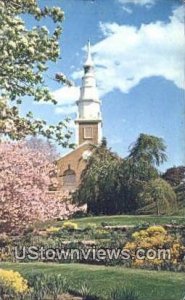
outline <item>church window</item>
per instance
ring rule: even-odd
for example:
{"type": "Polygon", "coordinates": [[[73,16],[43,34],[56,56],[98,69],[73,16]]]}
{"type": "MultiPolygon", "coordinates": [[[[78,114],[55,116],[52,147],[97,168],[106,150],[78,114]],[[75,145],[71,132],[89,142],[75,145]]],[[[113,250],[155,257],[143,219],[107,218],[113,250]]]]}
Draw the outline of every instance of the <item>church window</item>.
{"type": "Polygon", "coordinates": [[[63,182],[64,186],[75,186],[76,184],[76,174],[73,170],[70,169],[66,170],[63,174],[63,182]]]}
{"type": "Polygon", "coordinates": [[[92,138],[93,132],[93,131],[92,127],[88,126],[89,127],[85,127],[84,130],[84,138],[89,139],[87,138],[92,138]]]}

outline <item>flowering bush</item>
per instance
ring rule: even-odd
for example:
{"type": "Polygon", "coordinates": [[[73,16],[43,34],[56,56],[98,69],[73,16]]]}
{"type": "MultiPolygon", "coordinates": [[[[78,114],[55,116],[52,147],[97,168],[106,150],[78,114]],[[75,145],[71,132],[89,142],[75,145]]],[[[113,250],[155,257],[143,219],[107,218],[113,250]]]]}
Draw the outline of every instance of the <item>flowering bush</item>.
{"type": "MultiPolygon", "coordinates": [[[[131,251],[133,259],[131,263],[135,266],[150,266],[160,268],[171,268],[180,269],[184,268],[183,261],[183,255],[185,248],[179,239],[174,236],[169,234],[162,226],[151,226],[144,230],[137,231],[132,234],[132,241],[126,243],[125,248],[131,251]],[[137,257],[136,253],[138,249],[142,249],[142,253],[143,255],[143,250],[146,255],[150,250],[155,250],[156,257],[149,257],[145,255],[141,258],[137,257]],[[167,256],[158,255],[159,251],[157,250],[168,250],[169,255],[167,256]]],[[[153,254],[154,252],[150,252],[153,254]]]]}
{"type": "Polygon", "coordinates": [[[74,230],[78,229],[78,225],[76,223],[68,221],[66,221],[65,223],[64,221],[62,228],[65,229],[69,229],[70,231],[70,229],[74,230]]]}
{"type": "Polygon", "coordinates": [[[1,221],[0,232],[21,231],[26,229],[32,222],[49,220],[71,215],[73,212],[78,210],[79,208],[64,200],[64,195],[61,193],[49,192],[49,187],[57,185],[56,172],[56,166],[49,160],[50,153],[44,149],[34,149],[24,142],[19,142],[15,143],[9,142],[1,142],[0,145],[0,217],[1,221]]]}
{"type": "Polygon", "coordinates": [[[85,229],[90,230],[95,230],[97,227],[96,223],[88,223],[85,228],[85,229]]]}
{"type": "Polygon", "coordinates": [[[107,239],[111,237],[111,235],[109,231],[102,228],[97,228],[94,233],[94,238],[97,239],[107,239]]]}
{"type": "Polygon", "coordinates": [[[46,232],[50,234],[50,233],[53,234],[51,233],[56,233],[62,228],[58,227],[56,227],[52,226],[48,228],[47,227],[46,232]]]}
{"type": "Polygon", "coordinates": [[[13,297],[14,300],[16,296],[17,297],[20,297],[19,298],[24,295],[29,293],[30,291],[29,287],[28,286],[27,280],[23,278],[20,274],[20,273],[10,270],[6,270],[0,269],[0,296],[3,298],[5,295],[9,297],[13,297]]]}

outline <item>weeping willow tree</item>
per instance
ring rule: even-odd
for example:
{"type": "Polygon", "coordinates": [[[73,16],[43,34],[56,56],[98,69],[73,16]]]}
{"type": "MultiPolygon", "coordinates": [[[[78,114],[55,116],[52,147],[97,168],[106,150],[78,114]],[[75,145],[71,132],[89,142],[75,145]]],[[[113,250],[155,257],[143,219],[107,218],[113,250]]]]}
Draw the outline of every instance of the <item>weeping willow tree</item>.
{"type": "Polygon", "coordinates": [[[134,145],[131,145],[130,150],[129,158],[131,158],[136,161],[138,161],[142,160],[150,164],[150,165],[154,165],[158,166],[163,163],[167,160],[166,151],[166,146],[163,139],[155,136],[144,134],[140,134],[140,135],[134,145]]]}
{"type": "Polygon", "coordinates": [[[177,204],[176,195],[173,189],[168,182],[160,178],[160,175],[156,167],[165,161],[167,158],[165,153],[166,147],[163,140],[157,137],[141,134],[134,145],[130,149],[130,154],[124,160],[119,157],[108,148],[104,140],[101,146],[95,149],[93,154],[89,160],[85,169],[82,175],[80,187],[75,193],[73,197],[74,201],[79,204],[83,204],[87,203],[88,211],[95,214],[117,214],[122,213],[162,214],[169,214],[177,210],[177,204]]]}

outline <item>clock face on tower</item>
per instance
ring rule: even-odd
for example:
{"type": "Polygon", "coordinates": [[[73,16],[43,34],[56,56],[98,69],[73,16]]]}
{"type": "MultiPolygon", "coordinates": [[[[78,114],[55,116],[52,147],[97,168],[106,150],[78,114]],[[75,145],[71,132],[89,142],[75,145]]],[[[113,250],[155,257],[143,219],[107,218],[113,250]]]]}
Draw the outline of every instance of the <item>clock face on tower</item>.
{"type": "Polygon", "coordinates": [[[85,150],[82,154],[82,156],[83,160],[87,161],[90,157],[92,154],[93,153],[89,150],[85,150]]]}

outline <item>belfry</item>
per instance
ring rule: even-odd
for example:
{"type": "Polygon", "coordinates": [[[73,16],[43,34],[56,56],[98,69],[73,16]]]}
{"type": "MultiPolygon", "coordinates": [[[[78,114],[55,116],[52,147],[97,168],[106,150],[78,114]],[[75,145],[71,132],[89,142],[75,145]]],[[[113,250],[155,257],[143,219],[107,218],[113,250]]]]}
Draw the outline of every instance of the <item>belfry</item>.
{"type": "Polygon", "coordinates": [[[81,174],[85,167],[90,156],[91,156],[94,146],[100,144],[102,139],[102,127],[101,106],[101,102],[99,98],[96,83],[93,60],[91,54],[90,43],[89,41],[87,48],[87,57],[83,67],[84,69],[84,74],[82,78],[82,83],[80,89],[80,97],[76,102],[78,110],[77,117],[75,121],[76,129],[76,148],[67,154],[62,157],[57,161],[58,177],[58,190],[68,193],[73,191],[77,188],[80,183],[81,178],[81,174]]]}

